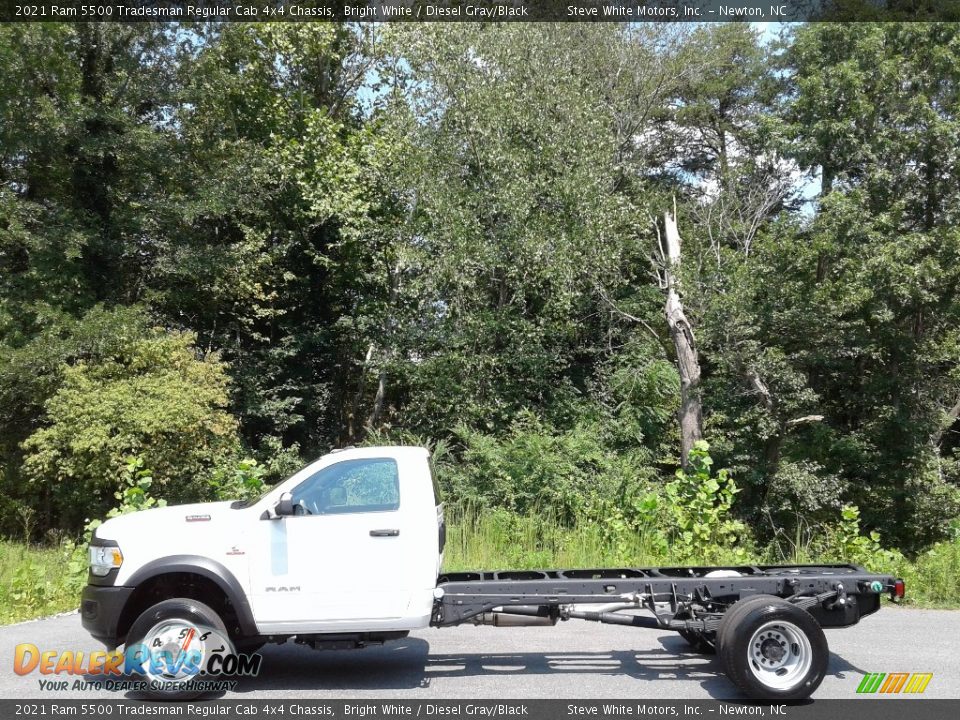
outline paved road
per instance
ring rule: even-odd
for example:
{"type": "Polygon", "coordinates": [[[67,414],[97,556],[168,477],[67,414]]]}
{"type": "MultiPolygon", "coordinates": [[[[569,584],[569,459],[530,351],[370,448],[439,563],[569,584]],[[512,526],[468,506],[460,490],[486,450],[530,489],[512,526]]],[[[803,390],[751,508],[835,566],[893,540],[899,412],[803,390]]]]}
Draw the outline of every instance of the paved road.
{"type": "MultiPolygon", "coordinates": [[[[392,697],[413,700],[434,698],[517,699],[550,698],[730,699],[742,697],[724,676],[716,659],[691,653],[685,642],[673,633],[571,621],[552,628],[518,628],[466,627],[422,630],[403,641],[362,650],[318,652],[289,643],[264,647],[264,670],[259,678],[241,680],[235,692],[228,693],[223,699],[264,698],[276,699],[392,697]]],[[[828,674],[814,698],[851,698],[865,672],[934,672],[925,697],[960,698],[960,612],[885,608],[852,629],[827,631],[832,654],[828,674]]],[[[0,628],[0,698],[45,698],[124,697],[107,692],[41,692],[37,674],[20,677],[11,672],[15,644],[29,641],[41,649],[84,650],[102,649],[81,628],[78,615],[72,614],[0,628]]]]}

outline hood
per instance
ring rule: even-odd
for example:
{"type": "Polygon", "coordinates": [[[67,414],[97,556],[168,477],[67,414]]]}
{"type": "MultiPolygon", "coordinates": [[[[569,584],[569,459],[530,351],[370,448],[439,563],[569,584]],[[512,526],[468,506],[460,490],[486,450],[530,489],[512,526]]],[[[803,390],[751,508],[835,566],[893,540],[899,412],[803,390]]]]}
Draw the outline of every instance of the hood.
{"type": "Polygon", "coordinates": [[[103,539],[120,540],[122,535],[132,532],[141,534],[151,529],[161,527],[168,533],[175,528],[183,528],[184,534],[222,525],[226,520],[234,520],[238,511],[229,508],[233,501],[216,502],[176,505],[135,512],[107,520],[96,531],[97,538],[103,539]]]}

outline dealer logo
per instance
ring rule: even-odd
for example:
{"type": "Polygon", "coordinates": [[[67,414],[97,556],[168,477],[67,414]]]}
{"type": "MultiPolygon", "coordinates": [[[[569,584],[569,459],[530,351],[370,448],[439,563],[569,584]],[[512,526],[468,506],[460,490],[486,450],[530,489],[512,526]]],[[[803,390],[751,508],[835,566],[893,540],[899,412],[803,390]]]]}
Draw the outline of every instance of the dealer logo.
{"type": "Polygon", "coordinates": [[[933,673],[868,673],[861,681],[856,692],[860,694],[920,694],[924,692],[933,677],[933,673]]]}
{"type": "Polygon", "coordinates": [[[222,674],[255,676],[259,671],[262,656],[237,654],[230,640],[218,630],[190,624],[178,619],[160,621],[149,630],[140,643],[126,649],[128,666],[133,665],[159,689],[168,688],[177,693],[182,687],[200,676],[222,674]]]}
{"type": "MultiPolygon", "coordinates": [[[[152,696],[171,699],[184,699],[223,689],[223,682],[217,676],[257,676],[263,663],[261,654],[238,654],[227,636],[219,630],[189,623],[176,619],[164,619],[150,628],[140,642],[130,644],[122,651],[96,651],[88,653],[77,651],[40,650],[35,644],[23,643],[15,647],[14,670],[17,675],[26,675],[36,671],[43,676],[84,675],[84,680],[75,681],[85,685],[93,681],[107,689],[143,691],[152,696]],[[143,677],[143,681],[129,681],[124,678],[132,675],[143,677]]],[[[41,684],[51,689],[66,689],[67,682],[42,679],[41,684]]]]}

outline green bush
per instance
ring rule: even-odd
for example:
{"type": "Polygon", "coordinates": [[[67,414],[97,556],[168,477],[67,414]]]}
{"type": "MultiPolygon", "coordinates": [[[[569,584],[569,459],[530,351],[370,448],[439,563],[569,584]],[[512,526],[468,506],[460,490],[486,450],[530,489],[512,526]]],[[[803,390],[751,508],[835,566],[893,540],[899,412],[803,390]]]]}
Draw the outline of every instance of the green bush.
{"type": "Polygon", "coordinates": [[[699,440],[690,451],[687,470],[677,469],[674,480],[665,486],[665,495],[672,524],[668,531],[672,541],[672,551],[680,559],[708,564],[716,562],[743,562],[750,554],[752,543],[747,527],[733,516],[732,511],[735,495],[740,491],[726,469],[719,470],[714,477],[711,473],[712,459],[709,454],[709,443],[699,440]]]}
{"type": "Polygon", "coordinates": [[[215,469],[209,482],[210,487],[218,500],[244,500],[258,498],[263,492],[265,487],[264,478],[268,472],[266,468],[258,464],[256,460],[245,458],[234,463],[221,465],[215,469]]]}
{"type": "Polygon", "coordinates": [[[113,356],[65,367],[62,386],[45,404],[47,424],[22,443],[27,455],[23,468],[31,484],[49,487],[56,527],[79,531],[85,515],[101,516],[108,508],[114,492],[123,485],[126,457],[137,456],[150,468],[157,491],[173,503],[203,498],[213,469],[237,453],[237,423],[228,411],[228,377],[217,355],[198,352],[192,335],[157,331],[116,348],[113,356]]]}
{"type": "Polygon", "coordinates": [[[494,436],[461,426],[457,431],[462,447],[459,462],[446,464],[442,478],[448,495],[456,501],[499,507],[523,514],[548,508],[560,524],[571,524],[601,498],[622,506],[649,493],[655,473],[649,453],[641,449],[613,453],[606,443],[602,423],[585,421],[568,430],[558,430],[528,411],[517,415],[506,436],[494,436]]]}
{"type": "Polygon", "coordinates": [[[76,544],[68,540],[54,541],[51,545],[41,546],[0,540],[0,624],[20,621],[74,609],[78,606],[81,589],[86,578],[85,570],[81,576],[74,572],[71,564],[74,560],[77,552],[76,544]]]}

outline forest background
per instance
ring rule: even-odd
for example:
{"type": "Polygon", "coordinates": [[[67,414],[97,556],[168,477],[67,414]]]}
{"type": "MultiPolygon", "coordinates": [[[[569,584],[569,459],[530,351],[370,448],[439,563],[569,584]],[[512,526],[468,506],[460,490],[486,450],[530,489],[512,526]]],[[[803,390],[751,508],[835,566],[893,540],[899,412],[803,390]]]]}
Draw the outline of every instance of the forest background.
{"type": "Polygon", "coordinates": [[[0,26],[0,537],[0,621],[75,606],[83,578],[82,537],[99,517],[154,504],[250,495],[336,446],[378,443],[424,444],[433,450],[451,521],[448,567],[850,561],[906,576],[915,602],[956,604],[960,566],[960,26],[944,23],[808,24],[771,39],[747,24],[364,25],[239,24],[41,24],[0,26]]]}

